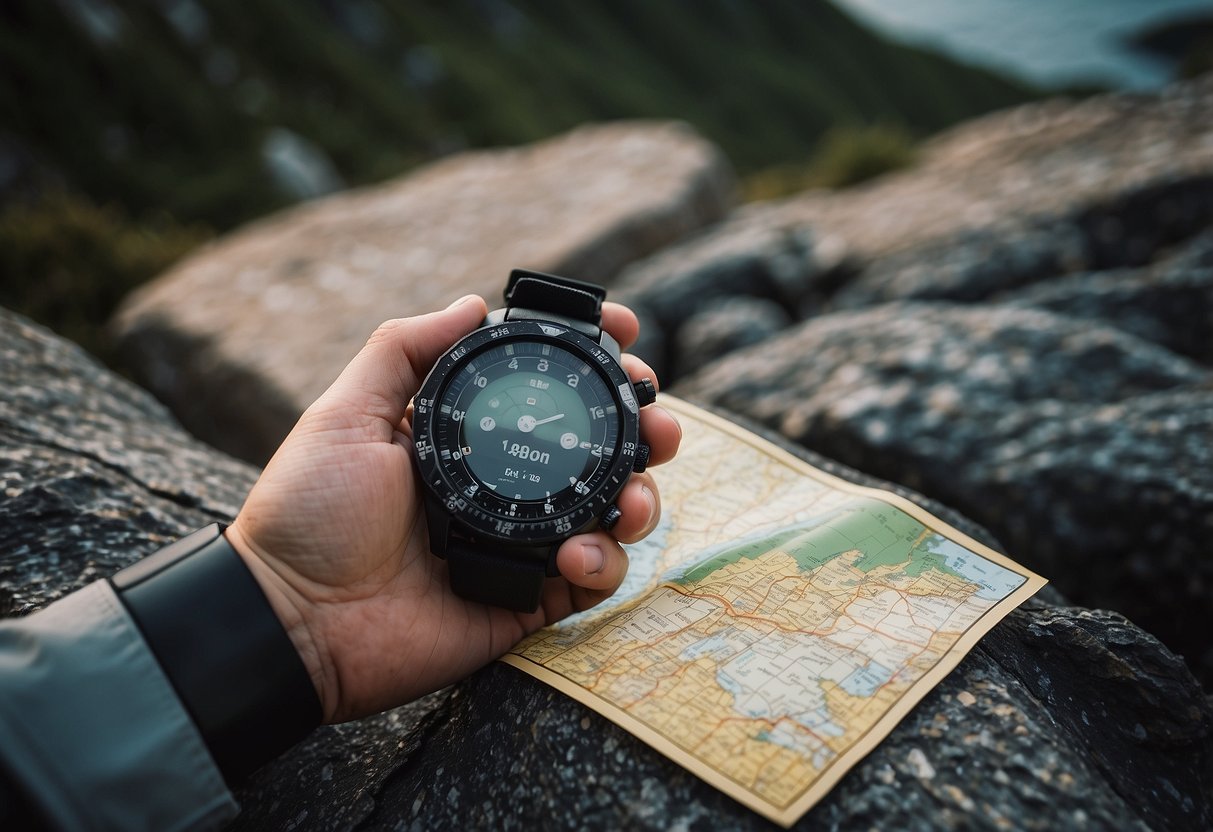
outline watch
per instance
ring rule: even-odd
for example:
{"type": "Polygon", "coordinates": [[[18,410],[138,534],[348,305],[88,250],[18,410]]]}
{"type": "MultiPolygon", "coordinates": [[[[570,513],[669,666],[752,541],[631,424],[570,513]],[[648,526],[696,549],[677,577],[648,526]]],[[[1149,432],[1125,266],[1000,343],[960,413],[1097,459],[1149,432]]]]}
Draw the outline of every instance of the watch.
{"type": "Polygon", "coordinates": [[[571,536],[597,528],[610,529],[622,515],[615,502],[631,473],[646,467],[650,450],[639,438],[639,410],[656,399],[655,385],[648,379],[632,384],[620,363],[620,346],[600,325],[605,290],[598,285],[516,268],[509,276],[503,308],[489,313],[482,326],[459,341],[438,360],[414,400],[413,425],[415,451],[432,553],[447,560],[452,590],[461,597],[526,613],[538,609],[545,577],[556,575],[555,556],[560,544],[571,536]]]}

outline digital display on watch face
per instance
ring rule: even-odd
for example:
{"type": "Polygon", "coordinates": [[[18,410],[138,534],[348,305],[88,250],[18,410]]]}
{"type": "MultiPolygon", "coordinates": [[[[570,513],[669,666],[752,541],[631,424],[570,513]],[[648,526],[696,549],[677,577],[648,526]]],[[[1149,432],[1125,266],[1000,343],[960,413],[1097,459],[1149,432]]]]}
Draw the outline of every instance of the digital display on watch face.
{"type": "Polygon", "coordinates": [[[546,503],[547,512],[566,510],[569,500],[588,493],[598,472],[611,459],[618,440],[617,407],[607,382],[589,362],[557,344],[524,340],[494,345],[457,370],[435,403],[438,411],[437,447],[444,462],[461,462],[474,479],[462,486],[463,493],[471,498],[479,488],[488,489],[504,500],[525,503],[546,503]]]}

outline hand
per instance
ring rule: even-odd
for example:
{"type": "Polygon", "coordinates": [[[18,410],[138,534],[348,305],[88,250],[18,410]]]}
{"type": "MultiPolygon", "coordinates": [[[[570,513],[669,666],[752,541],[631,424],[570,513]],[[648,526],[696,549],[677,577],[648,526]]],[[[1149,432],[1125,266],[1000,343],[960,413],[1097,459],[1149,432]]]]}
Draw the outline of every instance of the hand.
{"type": "MultiPolygon", "coordinates": [[[[619,588],[628,563],[619,541],[633,542],[653,531],[659,516],[659,492],[648,473],[633,474],[617,502],[623,514],[612,534],[599,531],[577,536],[561,545],[556,561],[562,577],[547,580],[540,609],[527,615],[465,601],[450,592],[445,562],[431,554],[412,455],[412,434],[405,408],[440,355],[480,324],[487,311],[483,299],[470,295],[441,312],[383,323],[331,387],[305,413],[264,470],[226,536],[256,576],[308,668],[329,723],[348,720],[404,703],[455,681],[497,657],[531,632],[599,602],[619,588]]],[[[651,465],[670,460],[682,436],[674,417],[655,405],[641,412],[641,434],[652,447],[651,465]]],[[[606,303],[602,325],[625,347],[636,339],[639,324],[626,307],[606,303]]],[[[650,367],[627,354],[622,362],[633,380],[654,376],[650,367]]]]}

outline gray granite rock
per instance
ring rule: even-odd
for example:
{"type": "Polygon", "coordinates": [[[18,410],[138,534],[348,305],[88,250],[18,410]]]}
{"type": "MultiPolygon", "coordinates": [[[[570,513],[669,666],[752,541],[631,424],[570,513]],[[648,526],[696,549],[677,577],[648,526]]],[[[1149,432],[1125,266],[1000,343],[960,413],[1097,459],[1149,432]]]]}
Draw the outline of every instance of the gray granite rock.
{"type": "Polygon", "coordinates": [[[830,308],[834,310],[863,308],[895,300],[945,300],[963,302],[977,301],[1091,266],[1085,239],[1077,223],[1067,219],[962,231],[954,236],[933,240],[874,261],[830,298],[830,308]]]}
{"type": "MultiPolygon", "coordinates": [[[[760,223],[746,222],[750,209],[742,208],[721,226],[669,247],[623,270],[611,297],[640,311],[656,326],[661,337],[638,344],[634,351],[653,365],[667,382],[701,362],[687,351],[682,330],[689,320],[706,311],[740,301],[744,304],[758,301],[783,310],[785,319],[797,319],[818,310],[840,276],[848,273],[845,253],[829,241],[816,239],[807,229],[773,230],[760,223]]],[[[688,336],[696,345],[704,333],[688,336]]]]}
{"type": "Polygon", "coordinates": [[[675,342],[673,377],[680,377],[691,373],[738,349],[764,341],[785,328],[792,322],[784,307],[772,301],[741,296],[721,299],[705,304],[678,329],[675,342]]]}
{"type": "Polygon", "coordinates": [[[741,296],[768,299],[794,311],[814,295],[815,283],[844,264],[842,253],[815,239],[807,229],[773,230],[760,223],[747,223],[748,209],[737,211],[726,224],[669,247],[621,272],[615,293],[620,301],[648,308],[660,326],[672,330],[703,306],[723,298],[741,296]]]}
{"type": "MultiPolygon", "coordinates": [[[[1074,272],[1141,266],[1148,263],[1169,246],[1187,245],[1191,237],[1213,224],[1213,175],[1195,175],[1173,181],[1153,182],[1136,191],[1109,196],[1106,202],[1077,206],[1065,214],[1006,220],[998,224],[938,238],[877,259],[829,300],[832,309],[857,308],[895,300],[931,300],[980,301],[1074,272]]],[[[1197,249],[1207,247],[1207,243],[1195,242],[1197,249]]]]}
{"type": "Polygon", "coordinates": [[[1205,679],[1213,679],[1213,658],[1207,634],[1213,630],[1213,561],[1209,558],[1213,519],[1213,371],[1118,330],[1033,309],[1006,306],[892,303],[866,310],[822,316],[759,346],[735,353],[707,372],[691,377],[673,390],[759,420],[808,447],[877,476],[905,484],[954,507],[992,530],[1013,556],[1053,579],[1066,596],[1080,603],[1116,608],[1184,655],[1205,679]]]}
{"type": "Polygon", "coordinates": [[[117,570],[192,529],[234,516],[256,476],[256,469],[214,451],[183,432],[166,410],[144,391],[111,373],[80,349],[7,310],[0,310],[0,478],[4,499],[0,501],[0,604],[7,614],[25,612],[117,570]]]}
{"type": "MultiPolygon", "coordinates": [[[[749,204],[712,228],[629,266],[618,281],[620,298],[648,309],[665,333],[664,341],[644,344],[645,356],[672,381],[687,360],[678,354],[678,329],[706,303],[725,297],[756,297],[776,301],[798,320],[829,310],[860,308],[894,300],[980,301],[1030,286],[1045,285],[1064,275],[1144,265],[1213,224],[1213,79],[1212,75],[1150,95],[1119,94],[1095,97],[1077,104],[1053,99],[971,121],[925,143],[918,164],[865,185],[838,192],[815,191],[776,202],[749,204]]],[[[1069,312],[1080,305],[1056,298],[1044,306],[1069,312]]],[[[1103,311],[1116,315],[1116,299],[1109,297],[1103,311]]]]}
{"type": "Polygon", "coordinates": [[[274,829],[293,830],[348,830],[363,827],[379,810],[383,791],[392,789],[407,772],[411,761],[421,750],[433,725],[448,718],[453,689],[448,688],[409,704],[372,717],[338,725],[322,726],[284,755],[253,774],[234,794],[242,809],[238,817],[225,828],[232,832],[274,829]]]}
{"type": "Polygon", "coordinates": [[[1213,365],[1213,233],[1206,233],[1187,242],[1174,254],[1146,267],[1075,274],[1002,295],[1001,300],[1015,305],[1036,307],[1075,318],[1106,323],[1206,364],[1213,365]]]}
{"type": "Polygon", "coordinates": [[[1089,244],[1094,269],[1146,262],[1158,246],[1194,233],[1209,223],[1210,179],[1213,164],[1213,73],[1150,94],[1120,93],[1092,97],[1079,102],[1057,98],[1003,111],[964,123],[925,142],[914,166],[840,193],[817,191],[752,208],[743,221],[779,231],[806,229],[817,237],[835,240],[861,265],[943,239],[954,239],[968,231],[1019,226],[1033,221],[1072,218],[1089,244]]]}

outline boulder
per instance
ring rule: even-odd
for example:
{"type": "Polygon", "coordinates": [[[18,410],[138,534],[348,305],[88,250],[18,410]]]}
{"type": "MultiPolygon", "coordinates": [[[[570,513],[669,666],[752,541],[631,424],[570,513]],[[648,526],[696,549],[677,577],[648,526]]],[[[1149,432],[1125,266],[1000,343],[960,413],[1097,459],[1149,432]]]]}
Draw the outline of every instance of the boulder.
{"type": "Polygon", "coordinates": [[[1213,235],[1212,231],[1199,236],[1179,247],[1176,253],[1146,267],[1074,274],[1034,285],[1002,296],[1007,303],[1044,309],[1074,318],[1106,323],[1213,367],[1213,235]]]}
{"type": "MultiPolygon", "coordinates": [[[[849,268],[842,251],[830,240],[820,240],[804,228],[772,229],[763,224],[764,213],[745,206],[725,223],[667,248],[626,268],[621,274],[613,298],[632,307],[658,327],[661,338],[639,342],[634,350],[654,367],[666,382],[704,362],[686,347],[700,345],[702,334],[683,337],[682,330],[687,321],[711,307],[718,311],[738,302],[745,309],[754,301],[782,310],[786,318],[798,319],[818,311],[833,284],[849,268]],[[753,212],[759,221],[746,221],[753,212]]],[[[718,345],[732,349],[749,342],[744,339],[723,339],[718,345]]]]}
{"type": "Polygon", "coordinates": [[[183,432],[169,413],[147,393],[109,371],[77,347],[8,310],[0,310],[0,479],[3,483],[0,518],[4,546],[0,546],[0,609],[9,614],[28,612],[123,567],[193,529],[235,516],[258,471],[210,448],[183,432]]]}
{"type": "Polygon", "coordinates": [[[705,305],[679,328],[676,338],[676,352],[679,362],[674,371],[675,376],[686,375],[713,362],[720,357],[737,349],[764,341],[790,324],[791,320],[784,308],[773,301],[741,296],[721,299],[705,305]]]}
{"type": "Polygon", "coordinates": [[[879,477],[899,482],[946,503],[990,529],[1013,557],[1050,578],[1069,599],[1118,609],[1184,655],[1205,679],[1213,682],[1213,562],[1208,555],[1213,523],[1213,370],[1119,330],[1037,309],[1004,304],[897,303],[821,316],[758,346],[741,351],[677,385],[673,391],[757,420],[814,450],[879,477]]]}
{"type": "Polygon", "coordinates": [[[124,354],[137,375],[198,436],[245,459],[264,463],[304,408],[323,391],[382,320],[441,308],[465,293],[476,292],[496,303],[511,267],[526,267],[608,282],[622,266],[722,216],[731,201],[732,175],[719,151],[681,124],[623,122],[586,128],[527,147],[467,153],[451,157],[390,183],[316,200],[255,223],[206,247],[130,297],[113,323],[124,354]]]}
{"type": "MultiPolygon", "coordinates": [[[[935,829],[985,827],[1200,830],[1212,824],[1213,717],[1208,700],[1181,661],[1119,615],[1073,608],[1049,588],[1003,622],[798,827],[935,829]]],[[[454,687],[370,719],[321,729],[254,775],[236,794],[244,809],[231,828],[408,829],[484,827],[766,829],[771,826],[582,706],[506,665],[493,665],[454,687]]],[[[80,350],[13,314],[0,311],[0,446],[4,545],[0,551],[0,589],[7,614],[30,612],[82,584],[111,573],[195,527],[234,515],[257,470],[191,439],[151,397],[100,367],[80,350]]],[[[989,534],[931,500],[919,501],[963,531],[993,544],[989,534]]],[[[802,450],[809,461],[868,486],[877,482],[802,450]]]]}
{"type": "Polygon", "coordinates": [[[1027,105],[968,122],[924,143],[917,165],[841,192],[816,191],[778,201],[749,205],[713,228],[628,267],[618,281],[623,298],[649,309],[668,334],[662,350],[645,357],[668,372],[684,365],[674,341],[677,330],[707,300],[738,296],[772,298],[802,320],[826,309],[860,308],[899,299],[977,301],[1074,273],[1140,266],[1155,260],[1164,249],[1183,242],[1213,224],[1213,74],[1154,93],[1101,95],[1076,103],[1058,99],[1027,105]]]}
{"type": "Polygon", "coordinates": [[[1159,245],[1194,233],[1209,223],[1213,162],[1213,73],[1154,93],[1119,93],[1096,96],[1077,102],[1056,98],[999,112],[964,123],[926,142],[915,166],[840,193],[816,192],[770,205],[764,223],[769,227],[806,227],[819,234],[839,238],[852,256],[865,263],[969,230],[1009,227],[1034,218],[1073,217],[1088,238],[1095,269],[1144,262],[1159,245]]]}
{"type": "Polygon", "coordinates": [[[913,246],[872,261],[863,273],[831,298],[832,308],[856,308],[898,299],[977,301],[1076,271],[1093,271],[1145,265],[1170,246],[1181,244],[1213,223],[1213,173],[1147,184],[1127,193],[1108,195],[1106,201],[1068,207],[1056,214],[1009,220],[982,228],[965,230],[913,246]]]}

